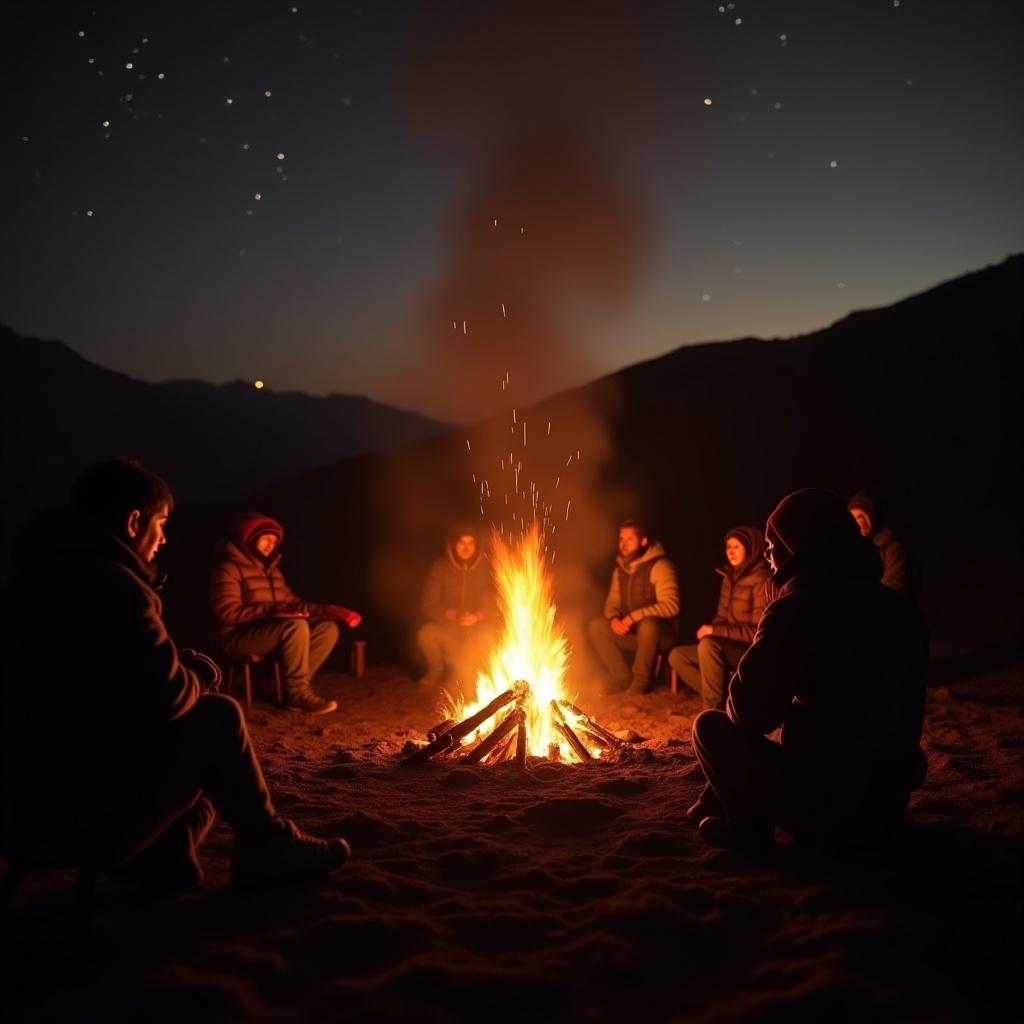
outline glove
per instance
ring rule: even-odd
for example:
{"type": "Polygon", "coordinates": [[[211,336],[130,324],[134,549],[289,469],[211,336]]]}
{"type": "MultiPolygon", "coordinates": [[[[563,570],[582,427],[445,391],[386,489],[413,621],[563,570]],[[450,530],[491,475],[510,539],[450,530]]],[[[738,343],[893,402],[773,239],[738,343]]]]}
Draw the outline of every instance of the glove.
{"type": "Polygon", "coordinates": [[[344,623],[350,628],[354,629],[360,625],[362,621],[362,617],[360,613],[337,604],[330,604],[325,606],[324,610],[327,615],[344,623]]]}
{"type": "Polygon", "coordinates": [[[213,693],[218,692],[222,679],[222,673],[216,662],[208,656],[191,648],[184,648],[179,653],[180,658],[185,665],[196,673],[204,685],[205,691],[213,693]]]}

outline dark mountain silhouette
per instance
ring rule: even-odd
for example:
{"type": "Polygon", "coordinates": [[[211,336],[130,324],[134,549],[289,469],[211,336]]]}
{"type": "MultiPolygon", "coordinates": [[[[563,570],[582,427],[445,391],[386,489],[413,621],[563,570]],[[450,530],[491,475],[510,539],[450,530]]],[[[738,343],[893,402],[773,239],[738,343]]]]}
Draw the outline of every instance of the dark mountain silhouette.
{"type": "MultiPolygon", "coordinates": [[[[646,516],[678,565],[683,597],[682,627],[685,638],[713,611],[724,530],[740,522],[762,523],[781,496],[801,486],[825,486],[847,496],[866,485],[886,500],[893,525],[923,565],[922,603],[931,624],[934,655],[940,658],[1014,645],[1020,638],[1020,586],[1024,578],[1020,521],[1020,397],[1024,257],[1018,255],[887,307],[853,313],[824,330],[782,341],[744,340],[685,347],[520,411],[533,422],[554,421],[580,403],[602,410],[612,455],[591,493],[578,499],[607,505],[610,522],[632,512],[646,516]]],[[[479,512],[465,457],[467,432],[460,430],[383,455],[347,460],[251,493],[244,501],[184,510],[169,557],[178,574],[169,606],[184,628],[201,629],[204,619],[203,590],[214,540],[227,516],[245,505],[262,508],[287,523],[286,568],[297,587],[315,599],[335,598],[365,609],[372,653],[381,658],[402,652],[424,573],[447,524],[457,516],[479,512]]],[[[612,563],[612,533],[587,538],[586,568],[599,598],[612,563]]]]}
{"type": "Polygon", "coordinates": [[[0,326],[0,342],[4,356],[3,397],[4,476],[9,487],[5,520],[12,526],[31,508],[65,497],[69,481],[90,461],[130,453],[165,472],[182,498],[200,500],[245,493],[262,484],[300,474],[334,460],[380,450],[436,434],[448,428],[422,416],[352,395],[307,396],[303,393],[260,391],[241,381],[221,386],[189,380],[150,384],[95,366],[61,343],[24,338],[0,326]]]}

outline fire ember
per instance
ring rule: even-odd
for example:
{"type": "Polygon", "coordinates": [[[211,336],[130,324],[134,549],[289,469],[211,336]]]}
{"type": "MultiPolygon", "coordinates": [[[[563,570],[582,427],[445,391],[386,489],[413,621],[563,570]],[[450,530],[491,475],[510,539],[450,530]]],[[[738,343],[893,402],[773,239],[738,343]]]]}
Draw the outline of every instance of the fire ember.
{"type": "Polygon", "coordinates": [[[444,719],[426,733],[428,742],[407,757],[405,764],[418,764],[435,757],[456,758],[462,764],[495,764],[514,758],[521,768],[530,754],[559,760],[585,762],[601,756],[605,750],[622,748],[624,742],[598,724],[570,700],[564,689],[568,650],[565,633],[557,622],[550,575],[546,568],[540,530],[535,522],[516,547],[493,535],[493,571],[503,626],[502,636],[477,679],[477,700],[468,706],[454,701],[444,709],[444,719]]]}

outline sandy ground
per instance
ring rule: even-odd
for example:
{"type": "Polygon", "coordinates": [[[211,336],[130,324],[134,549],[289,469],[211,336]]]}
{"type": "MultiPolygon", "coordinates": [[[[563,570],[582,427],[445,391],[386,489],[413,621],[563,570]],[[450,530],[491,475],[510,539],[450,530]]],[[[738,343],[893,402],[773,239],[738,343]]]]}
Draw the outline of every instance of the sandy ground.
{"type": "Polygon", "coordinates": [[[436,721],[436,698],[396,671],[373,669],[362,679],[325,674],[317,687],[343,702],[339,714],[315,720],[257,704],[249,720],[280,810],[316,833],[346,835],[356,853],[347,871],[327,882],[242,896],[226,886],[231,834],[217,825],[203,851],[208,876],[200,892],[147,903],[126,887],[101,881],[95,947],[84,962],[67,950],[71,876],[40,872],[23,883],[6,926],[8,982],[26,1020],[89,1021],[527,1020],[539,1021],[1006,1020],[1018,1018],[1022,942],[1020,886],[1024,781],[1021,671],[996,672],[930,692],[926,740],[930,779],[912,802],[912,823],[900,840],[868,857],[826,861],[784,842],[758,857],[706,848],[683,813],[703,782],[688,739],[697,699],[667,693],[584,701],[603,725],[642,737],[623,760],[582,766],[535,762],[523,774],[509,763],[491,768],[436,764],[403,769],[400,750],[436,721]]]}

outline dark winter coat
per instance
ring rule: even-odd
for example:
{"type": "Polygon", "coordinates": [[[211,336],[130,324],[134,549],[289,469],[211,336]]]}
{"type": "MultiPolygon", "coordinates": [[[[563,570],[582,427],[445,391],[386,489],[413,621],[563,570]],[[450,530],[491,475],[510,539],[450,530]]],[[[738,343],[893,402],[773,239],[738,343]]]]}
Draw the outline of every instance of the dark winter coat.
{"type": "Polygon", "coordinates": [[[226,638],[241,626],[282,613],[304,612],[313,615],[324,614],[324,605],[304,601],[290,589],[280,568],[281,554],[277,549],[266,560],[251,546],[261,533],[273,533],[283,539],[283,527],[270,517],[249,514],[234,521],[231,539],[224,544],[220,560],[212,575],[210,590],[211,606],[222,638],[226,638]]]}
{"type": "Polygon", "coordinates": [[[771,573],[763,557],[764,539],[761,530],[750,526],[741,526],[729,531],[725,539],[736,537],[744,546],[747,556],[743,564],[735,567],[728,564],[715,570],[722,578],[717,611],[712,622],[712,635],[748,644],[751,642],[766,605],[765,585],[771,573]]]}
{"type": "Polygon", "coordinates": [[[848,505],[849,510],[859,509],[866,513],[871,523],[871,531],[870,538],[876,546],[882,565],[881,583],[899,591],[917,590],[916,583],[912,585],[909,577],[907,556],[902,545],[896,538],[885,520],[883,509],[877,501],[863,489],[855,495],[848,505]]]}
{"type": "Polygon", "coordinates": [[[924,625],[909,601],[879,581],[881,567],[874,550],[847,513],[846,524],[837,520],[832,531],[819,530],[810,547],[789,535],[790,555],[773,579],[777,595],[768,606],[730,684],[727,712],[751,736],[765,735],[780,727],[786,775],[804,813],[815,819],[856,806],[882,817],[901,810],[910,791],[923,782],[924,756],[919,746],[923,724],[927,647],[924,625]]]}
{"type": "Polygon", "coordinates": [[[61,507],[36,519],[15,542],[12,577],[5,595],[5,640],[4,759],[5,825],[40,845],[88,840],[97,827],[96,803],[112,777],[131,772],[133,761],[165,724],[187,712],[201,695],[201,679],[182,663],[164,624],[155,568],[145,563],[119,538],[71,509],[61,507]]]}
{"type": "Polygon", "coordinates": [[[453,608],[457,615],[473,613],[481,617],[482,622],[494,621],[497,612],[490,563],[484,556],[478,540],[475,555],[467,562],[460,561],[454,552],[454,536],[446,545],[445,555],[434,562],[428,574],[421,601],[421,611],[427,622],[446,623],[446,612],[453,608]]]}

